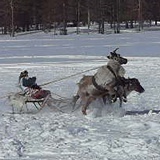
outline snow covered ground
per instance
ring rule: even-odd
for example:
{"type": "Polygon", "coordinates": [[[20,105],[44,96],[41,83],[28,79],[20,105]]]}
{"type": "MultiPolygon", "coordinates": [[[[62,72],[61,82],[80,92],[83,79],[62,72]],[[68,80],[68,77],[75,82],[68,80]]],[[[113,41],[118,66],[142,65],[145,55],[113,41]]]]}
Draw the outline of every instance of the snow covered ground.
{"type": "MultiPolygon", "coordinates": [[[[95,160],[160,160],[160,114],[154,114],[151,110],[160,110],[160,94],[159,90],[160,84],[160,52],[160,40],[159,31],[147,31],[149,32],[116,34],[110,35],[100,35],[96,34],[88,35],[72,35],[62,36],[50,34],[40,33],[12,38],[5,36],[0,38],[0,86],[1,90],[0,103],[0,159],[5,160],[15,159],[36,160],[59,160],[63,159],[70,160],[86,160],[90,159],[95,160]],[[42,84],[49,81],[56,80],[103,65],[107,63],[106,55],[119,46],[118,53],[128,58],[128,63],[124,66],[126,70],[126,77],[134,77],[138,78],[145,90],[144,94],[131,93],[128,98],[128,102],[124,104],[122,109],[118,108],[118,104],[111,106],[103,106],[97,101],[91,105],[87,116],[82,115],[80,109],[73,112],[61,113],[47,107],[37,114],[10,114],[12,110],[5,96],[11,93],[18,91],[17,85],[19,73],[26,69],[29,71],[30,76],[37,76],[37,83],[42,84]],[[146,110],[151,111],[145,113],[146,110]]],[[[77,87],[76,83],[78,82],[84,73],[76,76],[65,79],[61,81],[44,86],[45,89],[49,89],[53,93],[70,98],[76,93],[77,87]]],[[[97,70],[93,70],[84,74],[94,74],[97,70]]],[[[30,106],[30,111],[36,111],[34,107],[30,106]]]]}

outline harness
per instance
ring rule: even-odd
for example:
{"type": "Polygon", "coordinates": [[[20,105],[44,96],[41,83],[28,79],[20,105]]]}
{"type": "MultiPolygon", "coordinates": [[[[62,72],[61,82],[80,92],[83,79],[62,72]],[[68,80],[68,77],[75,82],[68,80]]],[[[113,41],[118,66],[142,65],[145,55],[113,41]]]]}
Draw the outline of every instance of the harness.
{"type": "Polygon", "coordinates": [[[95,88],[100,91],[104,92],[108,92],[108,90],[100,85],[98,85],[96,81],[94,76],[92,76],[92,82],[95,88]]]}
{"type": "Polygon", "coordinates": [[[124,86],[125,84],[125,79],[122,78],[124,77],[117,76],[113,70],[112,67],[111,67],[107,65],[107,67],[110,71],[115,77],[116,81],[116,86],[120,85],[124,86]]]}
{"type": "Polygon", "coordinates": [[[111,66],[107,65],[107,67],[112,74],[114,75],[116,80],[118,80],[118,78],[114,71],[113,70],[111,66]]]}
{"type": "MultiPolygon", "coordinates": [[[[123,87],[124,83],[121,77],[117,76],[113,70],[111,66],[107,65],[107,67],[109,70],[114,76],[116,80],[116,86],[122,85],[123,87]]],[[[97,83],[94,76],[92,78],[92,82],[95,88],[100,91],[104,92],[108,92],[108,90],[102,86],[97,84],[97,83]]]]}

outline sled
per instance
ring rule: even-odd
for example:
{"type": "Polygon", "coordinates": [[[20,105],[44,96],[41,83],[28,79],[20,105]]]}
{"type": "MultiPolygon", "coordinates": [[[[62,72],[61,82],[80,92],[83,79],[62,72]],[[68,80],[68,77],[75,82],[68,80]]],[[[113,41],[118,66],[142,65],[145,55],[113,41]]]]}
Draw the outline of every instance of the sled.
{"type": "Polygon", "coordinates": [[[9,102],[12,107],[12,110],[13,114],[15,112],[15,108],[17,108],[20,112],[20,114],[25,107],[28,112],[29,108],[28,110],[28,104],[32,104],[30,105],[33,106],[37,109],[35,110],[41,110],[46,104],[49,99],[50,95],[51,96],[50,92],[43,97],[38,98],[34,98],[29,94],[23,94],[22,92],[19,92],[15,93],[11,93],[8,97],[9,102]]]}
{"type": "Polygon", "coordinates": [[[71,107],[70,106],[72,102],[72,99],[66,98],[67,97],[62,97],[56,94],[51,93],[49,90],[42,90],[46,93],[44,97],[42,95],[42,98],[34,98],[30,95],[25,95],[20,92],[16,93],[13,93],[8,96],[9,101],[11,106],[12,106],[12,113],[15,113],[15,108],[18,108],[19,112],[20,113],[24,112],[24,109],[27,110],[28,113],[29,111],[28,105],[29,106],[32,108],[32,106],[36,109],[36,113],[37,113],[43,109],[43,107],[48,106],[51,108],[60,112],[68,112],[68,111],[67,107],[71,107]]]}

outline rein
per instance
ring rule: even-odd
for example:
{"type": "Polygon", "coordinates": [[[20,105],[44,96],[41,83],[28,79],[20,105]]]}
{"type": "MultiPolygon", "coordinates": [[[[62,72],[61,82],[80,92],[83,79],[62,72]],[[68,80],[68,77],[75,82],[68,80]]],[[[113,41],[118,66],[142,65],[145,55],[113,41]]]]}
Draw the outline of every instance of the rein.
{"type": "Polygon", "coordinates": [[[39,86],[43,86],[48,85],[52,83],[54,83],[67,79],[81,74],[87,72],[98,69],[100,67],[96,67],[94,68],[80,72],[79,72],[75,74],[64,77],[59,79],[55,80],[45,83],[44,83],[39,86]]]}

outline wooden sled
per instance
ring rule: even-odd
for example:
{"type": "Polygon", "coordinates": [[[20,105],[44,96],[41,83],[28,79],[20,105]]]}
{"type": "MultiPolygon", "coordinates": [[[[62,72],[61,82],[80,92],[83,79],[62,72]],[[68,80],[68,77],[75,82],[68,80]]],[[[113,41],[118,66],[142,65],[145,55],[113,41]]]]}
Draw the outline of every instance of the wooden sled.
{"type": "Polygon", "coordinates": [[[22,92],[14,93],[13,93],[8,96],[8,101],[9,99],[10,104],[12,107],[12,112],[15,113],[15,106],[19,111],[21,114],[23,109],[24,111],[24,107],[26,108],[27,112],[29,111],[28,106],[27,108],[28,104],[33,104],[33,106],[39,111],[46,105],[48,101],[51,97],[51,92],[47,90],[43,90],[43,91],[45,94],[40,97],[36,98],[35,96],[35,98],[29,94],[23,94],[22,92]]]}
{"type": "MultiPolygon", "coordinates": [[[[18,93],[12,93],[8,98],[11,103],[10,104],[12,107],[12,113],[15,113],[15,107],[18,108],[20,114],[21,112],[22,114],[22,110],[23,112],[25,107],[27,111],[28,114],[29,112],[29,108],[27,107],[31,107],[33,106],[35,107],[37,111],[33,113],[37,113],[43,109],[43,107],[48,106],[53,109],[60,112],[65,113],[63,112],[68,112],[66,107],[71,106],[72,99],[67,99],[69,98],[62,97],[56,94],[52,94],[51,96],[51,92],[47,90],[46,90],[48,94],[43,98],[34,98],[29,95],[25,95],[20,92],[18,93]]],[[[26,113],[25,111],[24,113],[26,113]]]]}

